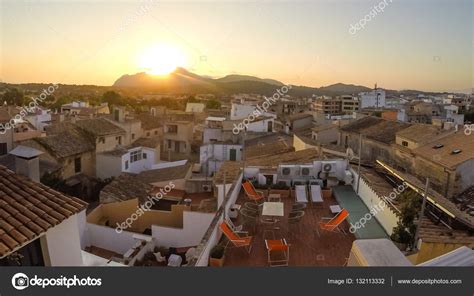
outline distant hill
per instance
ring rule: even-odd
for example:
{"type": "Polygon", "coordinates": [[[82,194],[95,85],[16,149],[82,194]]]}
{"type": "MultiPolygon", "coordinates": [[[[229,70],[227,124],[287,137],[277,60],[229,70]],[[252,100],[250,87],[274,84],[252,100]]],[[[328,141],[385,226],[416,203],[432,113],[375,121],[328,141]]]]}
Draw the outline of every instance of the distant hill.
{"type": "Polygon", "coordinates": [[[366,92],[371,90],[370,88],[363,86],[359,86],[351,84],[348,84],[338,83],[328,86],[319,88],[320,91],[325,91],[342,93],[349,94],[356,94],[362,92],[366,92]]]}
{"type": "Polygon", "coordinates": [[[234,75],[228,75],[222,78],[217,79],[214,81],[219,82],[233,82],[252,81],[263,82],[269,84],[278,86],[282,86],[285,85],[281,82],[276,80],[270,79],[262,79],[257,77],[246,75],[238,75],[232,74],[234,75]]]}
{"type": "MultiPolygon", "coordinates": [[[[242,93],[253,93],[265,95],[272,95],[280,87],[284,85],[282,82],[271,79],[262,79],[257,77],[246,75],[230,75],[220,78],[210,78],[192,73],[183,68],[178,68],[172,73],[164,77],[150,75],[146,73],[139,73],[132,75],[124,75],[115,81],[112,87],[123,88],[134,88],[173,94],[194,93],[221,93],[225,94],[242,93]]],[[[303,86],[293,86],[289,93],[290,95],[297,96],[326,95],[353,94],[364,91],[370,90],[368,87],[338,83],[329,86],[318,88],[303,86]]]]}

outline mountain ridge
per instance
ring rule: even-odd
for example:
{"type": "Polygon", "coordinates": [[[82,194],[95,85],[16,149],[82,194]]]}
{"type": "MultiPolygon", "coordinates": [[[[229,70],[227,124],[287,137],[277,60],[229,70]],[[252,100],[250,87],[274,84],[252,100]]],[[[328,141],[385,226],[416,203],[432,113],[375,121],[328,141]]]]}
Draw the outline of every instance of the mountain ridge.
{"type": "MultiPolygon", "coordinates": [[[[248,75],[232,74],[219,78],[213,78],[201,76],[191,72],[183,68],[178,68],[167,76],[154,76],[143,72],[130,75],[126,74],[117,79],[112,86],[119,88],[139,88],[168,93],[197,93],[201,92],[220,93],[254,93],[264,95],[272,95],[277,89],[285,84],[277,80],[271,79],[264,79],[257,77],[248,75]]],[[[371,89],[363,86],[339,83],[333,85],[325,86],[320,88],[314,87],[292,85],[292,89],[287,93],[294,96],[328,95],[341,94],[355,94],[362,91],[367,91],[371,89]]]]}

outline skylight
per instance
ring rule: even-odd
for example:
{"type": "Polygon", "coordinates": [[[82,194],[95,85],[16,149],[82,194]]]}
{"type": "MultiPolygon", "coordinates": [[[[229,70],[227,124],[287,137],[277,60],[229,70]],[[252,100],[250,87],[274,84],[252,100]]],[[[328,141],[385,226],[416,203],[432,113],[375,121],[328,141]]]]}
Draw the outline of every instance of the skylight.
{"type": "Polygon", "coordinates": [[[455,149],[453,150],[452,150],[451,154],[458,154],[462,152],[462,150],[460,149],[455,149]]]}

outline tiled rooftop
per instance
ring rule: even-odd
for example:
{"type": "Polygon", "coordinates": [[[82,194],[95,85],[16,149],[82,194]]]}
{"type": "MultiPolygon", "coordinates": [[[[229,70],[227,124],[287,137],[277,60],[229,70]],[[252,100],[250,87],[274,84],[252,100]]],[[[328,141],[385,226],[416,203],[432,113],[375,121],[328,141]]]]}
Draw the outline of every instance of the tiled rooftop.
{"type": "Polygon", "coordinates": [[[74,197],[68,196],[54,190],[40,183],[33,182],[25,177],[18,175],[4,167],[0,165],[0,257],[4,257],[14,250],[19,248],[69,217],[85,209],[88,204],[74,197]]]}
{"type": "Polygon", "coordinates": [[[119,134],[125,134],[125,130],[115,125],[107,120],[103,118],[96,118],[92,119],[77,120],[76,125],[89,133],[95,136],[101,136],[119,134]]]}
{"type": "Polygon", "coordinates": [[[462,130],[454,134],[450,135],[431,143],[425,145],[414,150],[414,153],[448,168],[452,169],[465,162],[474,158],[474,135],[466,136],[462,130]],[[457,149],[463,150],[461,152],[456,154],[452,153],[452,152],[457,149]],[[437,149],[434,148],[435,145],[442,145],[442,147],[437,149]]]}
{"type": "Polygon", "coordinates": [[[92,152],[95,148],[93,140],[89,137],[78,127],[71,123],[59,123],[47,127],[48,136],[44,137],[39,137],[29,140],[23,142],[22,145],[28,146],[41,149],[50,153],[55,157],[59,158],[63,158],[87,152],[92,152]]]}
{"type": "Polygon", "coordinates": [[[340,128],[343,131],[357,133],[357,134],[361,133],[368,138],[388,144],[395,142],[396,133],[410,126],[410,124],[391,121],[376,117],[368,116],[355,121],[348,124],[340,128]]]}

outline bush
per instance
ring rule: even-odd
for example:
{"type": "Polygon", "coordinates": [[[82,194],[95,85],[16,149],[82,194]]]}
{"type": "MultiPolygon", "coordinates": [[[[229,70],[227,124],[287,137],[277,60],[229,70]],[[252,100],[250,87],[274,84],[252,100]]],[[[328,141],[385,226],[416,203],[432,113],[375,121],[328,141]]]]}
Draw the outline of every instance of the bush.
{"type": "Polygon", "coordinates": [[[282,190],[288,190],[289,188],[289,187],[285,182],[281,182],[281,181],[277,183],[270,186],[271,189],[282,190]]]}
{"type": "Polygon", "coordinates": [[[223,258],[225,251],[225,247],[222,245],[220,244],[213,247],[210,253],[211,258],[214,258],[219,259],[223,258]]]}
{"type": "Polygon", "coordinates": [[[397,198],[398,206],[401,213],[397,213],[399,220],[396,227],[394,227],[391,237],[392,240],[399,243],[406,244],[411,247],[414,243],[414,241],[416,230],[416,226],[414,222],[418,218],[421,207],[422,201],[422,197],[417,193],[408,189],[400,194],[397,198]]]}

